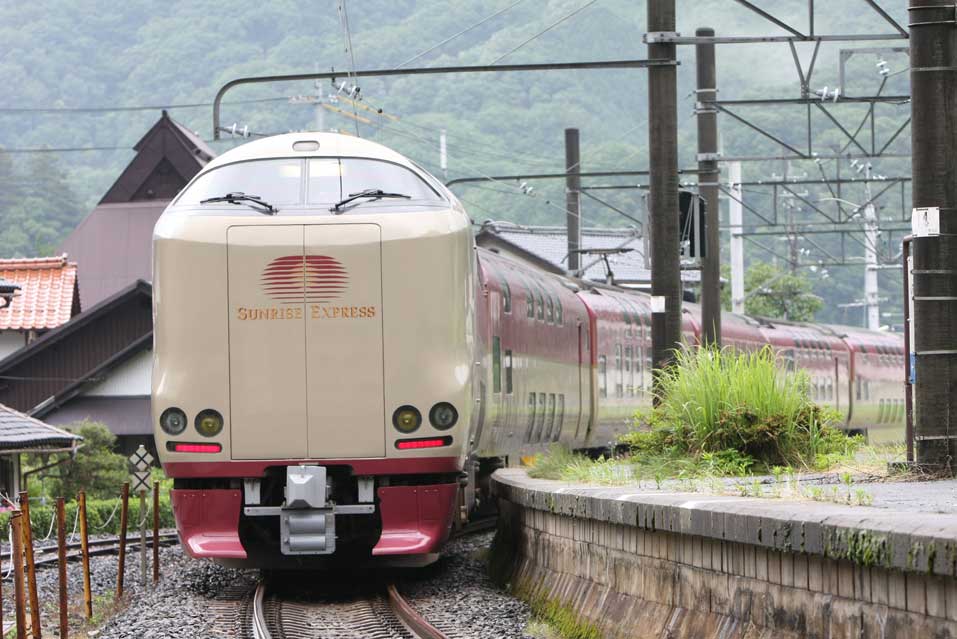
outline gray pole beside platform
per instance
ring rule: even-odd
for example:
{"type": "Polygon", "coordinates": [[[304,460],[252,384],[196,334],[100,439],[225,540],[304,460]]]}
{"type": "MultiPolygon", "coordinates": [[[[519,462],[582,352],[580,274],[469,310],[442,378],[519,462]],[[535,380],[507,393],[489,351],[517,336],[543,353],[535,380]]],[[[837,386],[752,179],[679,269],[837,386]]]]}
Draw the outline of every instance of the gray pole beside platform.
{"type": "MultiPolygon", "coordinates": [[[[713,43],[696,44],[697,89],[696,106],[698,146],[699,192],[706,202],[705,234],[704,242],[705,252],[701,265],[702,342],[721,347],[720,242],[719,226],[720,218],[718,184],[721,178],[717,158],[718,147],[717,110],[708,104],[717,98],[715,47],[713,43]]],[[[700,28],[696,32],[697,37],[712,37],[716,34],[712,28],[700,28]]]]}

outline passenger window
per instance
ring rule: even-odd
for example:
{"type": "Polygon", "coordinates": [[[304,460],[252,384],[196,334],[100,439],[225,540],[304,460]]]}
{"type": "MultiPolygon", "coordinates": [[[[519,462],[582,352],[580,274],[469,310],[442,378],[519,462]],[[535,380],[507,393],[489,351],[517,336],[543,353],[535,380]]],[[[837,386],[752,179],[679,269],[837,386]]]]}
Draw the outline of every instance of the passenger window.
{"type": "Polygon", "coordinates": [[[527,406],[528,417],[527,428],[525,438],[525,442],[530,442],[532,438],[536,416],[536,396],[534,392],[528,394],[528,408],[527,406]]]}
{"type": "Polygon", "coordinates": [[[547,434],[544,438],[545,441],[551,441],[555,423],[556,413],[556,394],[550,394],[548,399],[549,403],[548,408],[549,412],[548,419],[548,427],[547,434]]]}
{"type": "Polygon", "coordinates": [[[501,344],[499,336],[493,336],[492,352],[493,382],[493,393],[501,393],[501,344]]]}
{"type": "Polygon", "coordinates": [[[503,303],[503,309],[505,313],[510,313],[512,309],[511,298],[511,293],[510,288],[508,282],[503,279],[501,282],[503,303]]]}
{"type": "Polygon", "coordinates": [[[880,398],[879,403],[879,409],[877,421],[879,423],[883,423],[884,419],[885,407],[885,400],[880,398]]]}
{"type": "Polygon", "coordinates": [[[598,357],[599,379],[598,381],[599,385],[599,396],[603,398],[607,397],[607,363],[606,356],[602,355],[598,357]]]}
{"type": "Polygon", "coordinates": [[[616,347],[616,397],[621,398],[623,397],[623,390],[624,378],[622,364],[622,345],[618,344],[616,347]]]}
{"type": "Polygon", "coordinates": [[[512,352],[511,350],[505,350],[505,379],[506,393],[510,395],[513,393],[513,375],[512,352]]]}
{"type": "Polygon", "coordinates": [[[556,298],[555,305],[555,310],[556,316],[555,321],[558,326],[563,326],[563,306],[560,298],[556,298]]]}
{"type": "Polygon", "coordinates": [[[530,286],[526,285],[526,313],[528,318],[534,319],[535,315],[535,308],[534,297],[530,286]]]}
{"type": "Polygon", "coordinates": [[[540,289],[537,293],[537,320],[544,320],[544,298],[540,289]]]}
{"type": "Polygon", "coordinates": [[[540,442],[542,435],[545,422],[546,412],[546,393],[538,393],[538,421],[536,430],[535,441],[540,442]]]}
{"type": "Polygon", "coordinates": [[[625,369],[627,386],[626,390],[626,394],[630,397],[634,395],[634,372],[632,368],[632,353],[633,349],[630,345],[625,348],[625,354],[624,365],[625,369]]]}
{"type": "Polygon", "coordinates": [[[552,441],[558,441],[563,427],[565,412],[565,405],[564,394],[558,394],[558,411],[557,428],[553,434],[552,441]]]}
{"type": "Polygon", "coordinates": [[[546,323],[553,323],[554,319],[554,311],[553,302],[551,296],[548,296],[546,302],[546,323]]]}

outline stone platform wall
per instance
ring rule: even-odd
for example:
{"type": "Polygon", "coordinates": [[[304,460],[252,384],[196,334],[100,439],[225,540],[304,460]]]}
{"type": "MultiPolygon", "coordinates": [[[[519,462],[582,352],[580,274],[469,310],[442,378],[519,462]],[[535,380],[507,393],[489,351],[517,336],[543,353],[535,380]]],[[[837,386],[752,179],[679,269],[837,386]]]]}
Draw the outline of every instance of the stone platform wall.
{"type": "Polygon", "coordinates": [[[604,637],[707,638],[957,638],[957,516],[903,513],[880,509],[812,503],[584,487],[528,478],[521,470],[498,470],[492,484],[501,508],[492,564],[518,594],[574,611],[604,637]]]}

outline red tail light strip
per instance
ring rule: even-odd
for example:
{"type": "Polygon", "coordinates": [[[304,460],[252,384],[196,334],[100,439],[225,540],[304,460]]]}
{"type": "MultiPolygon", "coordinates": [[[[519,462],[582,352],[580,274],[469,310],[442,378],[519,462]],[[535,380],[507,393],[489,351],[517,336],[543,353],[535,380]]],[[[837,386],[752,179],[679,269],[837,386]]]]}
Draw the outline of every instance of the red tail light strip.
{"type": "Polygon", "coordinates": [[[217,443],[199,443],[177,442],[167,442],[166,446],[168,451],[182,453],[218,453],[222,451],[222,446],[217,443]]]}
{"type": "Polygon", "coordinates": [[[394,443],[397,449],[402,450],[433,448],[449,446],[454,439],[450,436],[438,438],[427,438],[405,439],[398,440],[394,443]]]}

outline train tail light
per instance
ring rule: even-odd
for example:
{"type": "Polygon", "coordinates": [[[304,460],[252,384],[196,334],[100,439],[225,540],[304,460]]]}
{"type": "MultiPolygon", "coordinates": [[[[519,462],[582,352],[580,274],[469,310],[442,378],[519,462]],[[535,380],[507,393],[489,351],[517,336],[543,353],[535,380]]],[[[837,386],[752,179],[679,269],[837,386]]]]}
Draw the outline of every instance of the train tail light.
{"type": "Polygon", "coordinates": [[[400,450],[407,450],[443,447],[451,445],[453,438],[449,436],[437,438],[427,438],[405,439],[397,440],[395,444],[396,448],[400,450]]]}
{"type": "Polygon", "coordinates": [[[222,451],[222,446],[217,443],[202,443],[180,442],[167,442],[166,446],[168,451],[182,453],[218,453],[222,451]]]}

